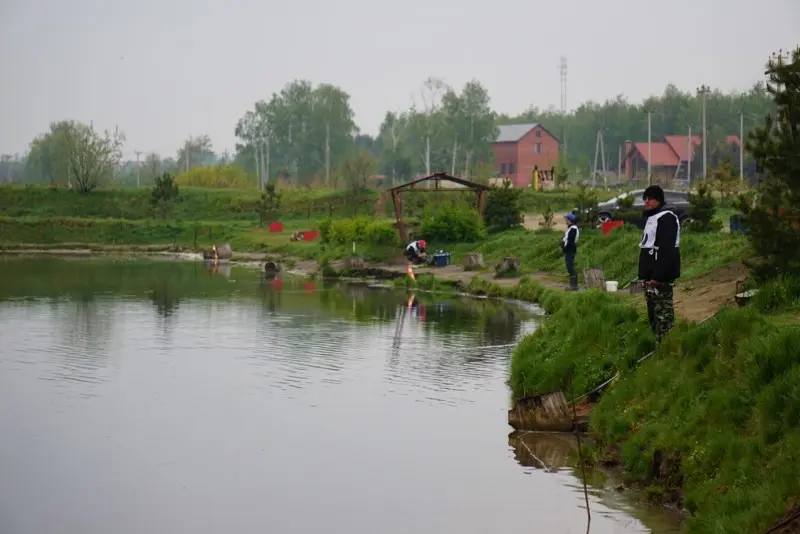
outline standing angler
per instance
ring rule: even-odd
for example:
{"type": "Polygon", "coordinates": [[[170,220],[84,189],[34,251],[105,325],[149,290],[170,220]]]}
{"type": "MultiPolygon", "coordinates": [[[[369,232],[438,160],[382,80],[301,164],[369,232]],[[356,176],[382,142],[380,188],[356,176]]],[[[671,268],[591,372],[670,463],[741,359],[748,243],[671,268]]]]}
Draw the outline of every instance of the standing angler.
{"type": "Polygon", "coordinates": [[[577,244],[579,236],[579,229],[575,222],[576,218],[573,213],[567,213],[564,217],[567,228],[561,243],[562,250],[564,255],[566,267],[569,275],[569,284],[568,291],[578,291],[578,277],[574,266],[577,249],[577,244]]]}
{"type": "Polygon", "coordinates": [[[650,186],[644,192],[642,197],[645,205],[645,214],[647,218],[640,246],[638,278],[643,281],[647,305],[649,323],[658,343],[672,329],[674,318],[673,284],[680,276],[680,221],[677,215],[666,206],[664,192],[660,186],[650,186]]]}

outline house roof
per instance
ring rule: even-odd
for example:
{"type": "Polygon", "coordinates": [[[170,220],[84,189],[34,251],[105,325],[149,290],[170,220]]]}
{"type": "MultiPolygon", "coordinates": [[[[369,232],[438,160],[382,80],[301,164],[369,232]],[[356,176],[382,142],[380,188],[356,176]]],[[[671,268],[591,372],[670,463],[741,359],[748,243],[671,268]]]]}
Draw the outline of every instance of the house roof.
{"type": "Polygon", "coordinates": [[[497,126],[499,131],[495,143],[514,142],[518,141],[528,133],[539,125],[538,123],[524,123],[520,124],[510,124],[497,126]]]}
{"type": "MultiPolygon", "coordinates": [[[[651,143],[651,149],[652,159],[649,163],[653,166],[677,166],[681,161],[678,156],[668,143],[664,142],[651,143]]],[[[633,146],[642,156],[646,162],[648,159],[648,142],[634,142],[633,146]]]]}
{"type": "MultiPolygon", "coordinates": [[[[689,136],[685,135],[668,135],[664,137],[665,141],[682,162],[689,160],[689,136]]],[[[692,146],[693,154],[697,153],[693,151],[701,144],[701,137],[698,135],[692,135],[692,146]]]]}
{"type": "Polygon", "coordinates": [[[738,136],[734,135],[728,135],[726,138],[726,142],[729,144],[733,144],[739,147],[742,145],[741,141],[738,136]]]}

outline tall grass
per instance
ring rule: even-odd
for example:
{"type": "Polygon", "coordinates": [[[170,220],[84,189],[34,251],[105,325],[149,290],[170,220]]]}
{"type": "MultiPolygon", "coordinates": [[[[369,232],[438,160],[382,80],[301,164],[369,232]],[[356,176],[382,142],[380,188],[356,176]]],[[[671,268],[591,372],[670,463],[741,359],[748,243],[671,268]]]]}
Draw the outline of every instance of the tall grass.
{"type": "Polygon", "coordinates": [[[746,533],[763,531],[784,513],[789,498],[800,494],[800,324],[795,320],[800,299],[800,280],[786,277],[765,287],[747,308],[724,310],[700,325],[678,324],[649,360],[636,364],[654,346],[644,318],[612,295],[592,292],[564,297],[564,303],[539,330],[521,342],[513,354],[510,383],[516,397],[563,388],[569,369],[575,369],[575,391],[583,393],[620,371],[620,377],[603,393],[591,416],[591,430],[605,449],[620,446],[620,460],[634,479],[651,486],[648,494],[654,501],[671,494],[683,494],[685,507],[692,513],[686,524],[687,532],[746,533]]]}

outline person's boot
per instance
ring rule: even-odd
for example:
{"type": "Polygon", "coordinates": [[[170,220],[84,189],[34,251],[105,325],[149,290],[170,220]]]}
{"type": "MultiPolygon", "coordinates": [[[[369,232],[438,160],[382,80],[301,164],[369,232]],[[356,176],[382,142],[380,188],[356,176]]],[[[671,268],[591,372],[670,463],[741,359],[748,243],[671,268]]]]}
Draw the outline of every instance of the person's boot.
{"type": "Polygon", "coordinates": [[[567,291],[578,291],[578,281],[577,276],[570,276],[569,285],[567,288],[567,291]]]}

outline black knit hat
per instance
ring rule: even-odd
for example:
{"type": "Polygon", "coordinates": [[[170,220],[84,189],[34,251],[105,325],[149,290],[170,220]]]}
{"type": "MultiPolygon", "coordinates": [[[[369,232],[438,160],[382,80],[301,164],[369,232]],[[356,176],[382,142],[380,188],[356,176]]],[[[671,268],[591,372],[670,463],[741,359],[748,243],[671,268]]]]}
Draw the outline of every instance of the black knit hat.
{"type": "Polygon", "coordinates": [[[665,204],[665,195],[663,189],[657,185],[653,185],[645,189],[642,195],[642,200],[649,198],[653,199],[657,201],[661,204],[665,204]]]}

